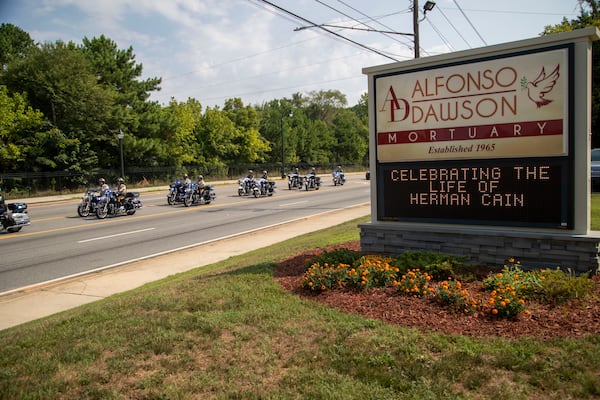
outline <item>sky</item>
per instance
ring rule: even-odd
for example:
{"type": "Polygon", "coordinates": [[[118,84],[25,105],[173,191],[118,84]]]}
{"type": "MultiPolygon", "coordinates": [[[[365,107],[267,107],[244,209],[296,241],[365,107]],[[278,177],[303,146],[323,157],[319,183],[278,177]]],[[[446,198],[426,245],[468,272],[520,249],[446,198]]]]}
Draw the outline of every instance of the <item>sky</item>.
{"type": "MultiPolygon", "coordinates": [[[[38,43],[62,41],[80,44],[85,36],[89,39],[103,35],[114,41],[120,50],[132,47],[136,63],[143,65],[143,78],[162,77],[161,90],[153,93],[150,99],[166,106],[173,99],[181,103],[193,97],[205,107],[222,107],[227,98],[241,98],[244,104],[257,105],[276,99],[323,90],[338,90],[346,96],[349,106],[355,105],[367,90],[367,77],[361,72],[365,68],[414,58],[414,36],[412,0],[201,0],[0,0],[0,23],[10,23],[24,30],[38,43]],[[323,25],[330,33],[314,25],[323,25]]],[[[418,0],[420,58],[537,37],[547,25],[559,24],[564,18],[575,19],[580,13],[578,0],[436,0],[432,10],[423,15],[424,0],[418,0]]]]}

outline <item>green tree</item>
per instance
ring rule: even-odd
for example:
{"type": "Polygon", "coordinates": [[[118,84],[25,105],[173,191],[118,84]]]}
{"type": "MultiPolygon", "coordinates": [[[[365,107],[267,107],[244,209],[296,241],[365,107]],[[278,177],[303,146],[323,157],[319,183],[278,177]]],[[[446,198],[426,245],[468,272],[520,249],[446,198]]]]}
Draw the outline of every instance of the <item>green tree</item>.
{"type": "Polygon", "coordinates": [[[152,78],[141,80],[143,65],[135,62],[135,55],[131,46],[125,50],[119,49],[113,40],[103,35],[90,39],[84,38],[79,49],[90,62],[98,80],[98,85],[112,93],[114,101],[108,112],[107,129],[99,134],[98,140],[104,143],[98,150],[110,161],[110,154],[115,152],[117,143],[115,136],[119,129],[127,133],[127,139],[124,143],[127,165],[145,165],[136,163],[147,160],[153,164],[165,162],[174,165],[188,162],[181,159],[188,157],[186,152],[179,152],[180,157],[173,158],[174,152],[158,141],[165,140],[176,131],[181,132],[181,126],[177,124],[176,117],[171,110],[164,111],[158,103],[149,101],[151,92],[160,90],[160,78],[152,78]]]}
{"type": "Polygon", "coordinates": [[[346,161],[357,162],[363,161],[364,157],[367,152],[368,146],[368,129],[352,111],[345,109],[339,111],[334,118],[333,123],[334,135],[336,139],[336,143],[333,147],[333,160],[340,162],[346,161]]]}
{"type": "Polygon", "coordinates": [[[118,49],[116,43],[102,34],[99,38],[83,38],[83,44],[80,48],[81,51],[91,63],[98,80],[98,84],[115,92],[114,125],[123,128],[127,127],[127,131],[134,132],[138,130],[144,131],[146,127],[142,126],[143,119],[142,115],[148,111],[144,105],[148,100],[152,92],[160,89],[161,78],[151,78],[144,80],[140,80],[143,70],[143,65],[135,62],[135,55],[131,46],[127,50],[118,49]]]}
{"type": "Polygon", "coordinates": [[[223,111],[215,108],[208,108],[202,116],[202,120],[195,131],[198,143],[201,145],[201,151],[206,162],[216,166],[220,166],[238,162],[239,150],[235,143],[235,139],[238,135],[238,130],[233,122],[227,116],[223,111]]]}
{"type": "Polygon", "coordinates": [[[196,99],[188,99],[187,103],[179,103],[172,99],[166,111],[171,114],[172,120],[175,122],[173,127],[165,132],[165,137],[169,153],[172,161],[172,165],[178,166],[189,165],[195,165],[203,162],[200,152],[200,146],[197,140],[195,132],[197,127],[201,124],[202,118],[202,106],[196,99]]]}
{"type": "Polygon", "coordinates": [[[253,107],[249,105],[245,106],[240,98],[227,99],[222,110],[225,114],[235,125],[238,131],[237,135],[233,141],[238,148],[237,163],[257,163],[266,162],[269,158],[269,153],[271,149],[271,145],[261,134],[259,130],[260,123],[257,110],[253,107]]]}
{"type": "Polygon", "coordinates": [[[345,95],[338,90],[323,90],[317,91],[310,92],[308,98],[304,99],[305,106],[307,115],[314,120],[322,120],[329,124],[332,122],[336,112],[341,109],[345,108],[347,105],[347,100],[345,95]]]}
{"type": "Polygon", "coordinates": [[[31,139],[36,132],[49,128],[42,113],[31,108],[27,103],[25,98],[19,92],[10,97],[6,86],[0,86],[0,124],[0,171],[7,172],[15,172],[20,170],[24,170],[25,163],[30,159],[29,154],[34,143],[31,139]]]}
{"type": "MultiPolygon", "coordinates": [[[[10,62],[15,59],[21,59],[25,58],[29,51],[35,48],[35,44],[28,33],[16,26],[8,23],[2,23],[0,26],[0,67],[5,67],[10,62]]],[[[0,68],[1,71],[4,68],[0,68]]]]}
{"type": "Polygon", "coordinates": [[[368,93],[364,92],[361,96],[357,104],[351,108],[352,110],[363,124],[368,127],[368,93]]]}
{"type": "Polygon", "coordinates": [[[82,142],[92,141],[108,129],[105,121],[110,120],[110,108],[113,100],[111,93],[96,84],[96,77],[90,64],[75,47],[72,43],[55,42],[55,44],[47,43],[37,50],[32,52],[26,59],[11,62],[1,78],[11,93],[25,93],[30,104],[34,108],[42,111],[54,126],[62,131],[70,138],[78,139],[82,142]]]}
{"type": "Polygon", "coordinates": [[[253,107],[249,105],[245,106],[240,98],[235,98],[231,99],[226,99],[223,110],[231,121],[235,123],[238,127],[246,129],[258,129],[260,124],[257,110],[253,107]]]}

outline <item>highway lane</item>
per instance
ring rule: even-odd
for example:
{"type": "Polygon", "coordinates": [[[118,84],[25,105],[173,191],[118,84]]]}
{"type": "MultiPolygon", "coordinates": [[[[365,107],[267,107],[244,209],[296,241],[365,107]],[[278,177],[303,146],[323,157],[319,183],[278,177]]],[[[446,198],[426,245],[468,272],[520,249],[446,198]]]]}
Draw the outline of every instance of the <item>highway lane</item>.
{"type": "MultiPolygon", "coordinates": [[[[346,185],[334,187],[329,177],[324,175],[322,188],[318,191],[288,190],[286,181],[277,180],[278,190],[274,196],[261,198],[237,196],[237,185],[220,185],[215,188],[217,199],[209,205],[200,205],[187,208],[182,205],[170,206],[166,204],[166,192],[142,193],[141,198],[145,205],[133,216],[109,217],[100,221],[93,216],[85,218],[78,217],[76,211],[78,200],[49,204],[30,204],[29,212],[33,223],[16,234],[0,234],[0,293],[30,285],[126,263],[138,259],[236,235],[270,226],[311,216],[318,218],[318,214],[369,202],[370,198],[369,182],[358,176],[349,176],[346,185]]],[[[256,240],[258,246],[261,236],[257,233],[247,240],[256,240]]],[[[310,223],[310,219],[304,219],[296,223],[310,223]]]]}

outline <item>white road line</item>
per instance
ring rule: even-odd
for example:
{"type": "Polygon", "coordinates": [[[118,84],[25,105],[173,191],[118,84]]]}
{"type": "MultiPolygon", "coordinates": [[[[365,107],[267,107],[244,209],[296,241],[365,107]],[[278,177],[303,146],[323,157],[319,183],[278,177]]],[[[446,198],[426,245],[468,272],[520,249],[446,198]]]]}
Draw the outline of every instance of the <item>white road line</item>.
{"type": "Polygon", "coordinates": [[[77,243],[83,243],[93,241],[100,240],[117,237],[142,232],[153,230],[155,229],[154,227],[150,228],[128,232],[121,233],[113,235],[106,236],[94,238],[83,240],[78,241],[77,243]]]}
{"type": "Polygon", "coordinates": [[[304,201],[302,201],[290,203],[281,204],[278,206],[283,207],[284,207],[292,205],[302,204],[304,203],[308,203],[308,201],[306,200],[304,201]]]}

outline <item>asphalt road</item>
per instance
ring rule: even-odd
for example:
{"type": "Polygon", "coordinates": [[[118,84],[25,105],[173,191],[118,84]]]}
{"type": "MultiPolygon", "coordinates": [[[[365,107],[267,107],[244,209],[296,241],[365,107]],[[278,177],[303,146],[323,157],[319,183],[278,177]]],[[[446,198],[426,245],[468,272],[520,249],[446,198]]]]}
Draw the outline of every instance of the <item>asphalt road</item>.
{"type": "MultiPolygon", "coordinates": [[[[198,205],[187,208],[182,205],[169,206],[166,201],[166,191],[142,193],[143,207],[131,216],[108,217],[104,220],[99,220],[94,216],[80,218],[76,211],[79,200],[73,200],[39,204],[30,204],[28,210],[33,223],[17,233],[0,233],[0,293],[31,285],[91,271],[99,270],[225,238],[295,220],[299,223],[311,223],[304,217],[313,216],[317,217],[321,213],[370,202],[370,182],[358,175],[349,175],[346,184],[342,186],[333,186],[330,176],[322,175],[323,183],[319,191],[288,190],[286,181],[277,180],[278,191],[271,197],[241,197],[237,195],[237,185],[220,185],[215,187],[217,199],[209,205],[198,205]]],[[[260,234],[251,236],[260,248],[260,234]]]]}

